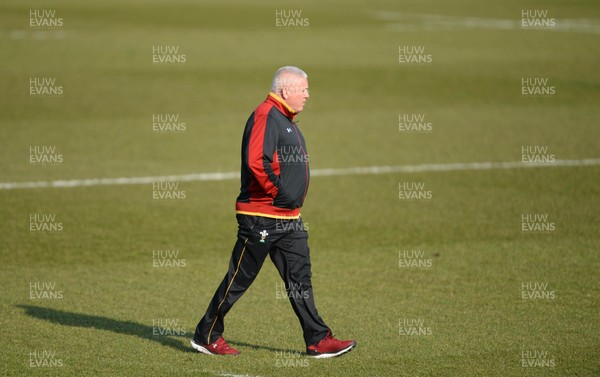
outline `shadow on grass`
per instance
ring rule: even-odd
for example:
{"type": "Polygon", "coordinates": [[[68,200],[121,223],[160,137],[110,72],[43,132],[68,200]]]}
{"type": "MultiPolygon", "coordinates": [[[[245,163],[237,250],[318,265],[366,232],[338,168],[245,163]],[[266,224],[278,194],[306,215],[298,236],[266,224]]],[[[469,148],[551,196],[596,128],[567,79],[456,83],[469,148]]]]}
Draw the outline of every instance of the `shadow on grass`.
{"type": "Polygon", "coordinates": [[[66,326],[79,327],[112,331],[119,334],[133,335],[143,339],[151,340],[184,352],[195,352],[192,348],[185,345],[180,341],[166,336],[153,336],[153,327],[129,321],[122,321],[104,317],[92,315],[69,312],[49,308],[27,305],[15,305],[18,307],[24,309],[26,314],[32,317],[42,319],[54,323],[66,326]]]}
{"type": "Polygon", "coordinates": [[[251,344],[239,341],[233,340],[227,340],[228,344],[232,346],[237,346],[246,347],[257,350],[265,350],[275,352],[294,352],[293,350],[287,349],[282,349],[266,346],[251,344]]]}

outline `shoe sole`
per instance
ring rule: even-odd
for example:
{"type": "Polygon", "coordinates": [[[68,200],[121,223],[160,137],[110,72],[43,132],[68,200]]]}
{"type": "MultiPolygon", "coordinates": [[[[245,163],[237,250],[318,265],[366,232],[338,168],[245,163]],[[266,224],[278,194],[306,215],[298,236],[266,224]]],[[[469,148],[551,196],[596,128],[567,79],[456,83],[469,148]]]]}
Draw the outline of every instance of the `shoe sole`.
{"type": "Polygon", "coordinates": [[[201,353],[214,356],[218,354],[213,353],[206,348],[201,345],[197,344],[192,340],[191,339],[190,343],[193,349],[194,349],[201,353]]]}
{"type": "Polygon", "coordinates": [[[309,357],[316,358],[331,358],[340,356],[346,353],[351,351],[356,345],[356,343],[355,343],[335,353],[326,353],[315,355],[309,355],[309,357]]]}
{"type": "Polygon", "coordinates": [[[236,356],[240,353],[236,354],[224,354],[214,353],[212,352],[208,349],[201,345],[195,343],[192,338],[190,342],[191,346],[196,350],[201,353],[213,356],[236,356]]]}

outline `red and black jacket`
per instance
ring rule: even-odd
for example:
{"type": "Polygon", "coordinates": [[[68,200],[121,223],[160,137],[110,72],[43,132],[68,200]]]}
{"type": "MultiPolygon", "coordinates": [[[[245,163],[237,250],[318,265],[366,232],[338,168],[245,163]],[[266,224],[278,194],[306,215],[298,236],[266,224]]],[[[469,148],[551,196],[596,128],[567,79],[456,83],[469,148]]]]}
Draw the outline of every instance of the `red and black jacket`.
{"type": "Polygon", "coordinates": [[[309,181],[309,167],[305,141],[299,128],[293,121],[296,114],[286,103],[283,99],[273,93],[269,93],[265,101],[259,105],[249,118],[246,124],[242,141],[241,190],[236,203],[236,212],[240,214],[288,219],[298,218],[308,189],[309,181]]]}

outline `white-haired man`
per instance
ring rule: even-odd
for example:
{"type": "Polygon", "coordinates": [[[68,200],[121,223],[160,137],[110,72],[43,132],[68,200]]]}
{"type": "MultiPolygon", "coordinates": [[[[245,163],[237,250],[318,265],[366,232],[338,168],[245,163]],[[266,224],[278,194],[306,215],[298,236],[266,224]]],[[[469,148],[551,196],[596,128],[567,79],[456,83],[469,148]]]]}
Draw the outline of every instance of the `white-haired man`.
{"type": "Polygon", "coordinates": [[[241,189],[236,204],[238,227],[237,241],[232,252],[228,271],[214,295],[205,314],[198,324],[191,343],[193,348],[205,354],[218,355],[238,355],[238,351],[230,347],[222,337],[225,316],[234,304],[252,284],[268,254],[278,270],[285,284],[287,294],[301,325],[308,355],[320,358],[335,357],[352,350],[357,343],[352,340],[342,341],[335,339],[315,308],[311,278],[310,253],[307,240],[308,236],[299,213],[307,193],[309,182],[309,168],[305,142],[302,133],[294,121],[296,114],[303,110],[309,95],[307,74],[297,67],[285,66],[276,71],[269,94],[250,116],[246,124],[242,141],[241,189]]]}

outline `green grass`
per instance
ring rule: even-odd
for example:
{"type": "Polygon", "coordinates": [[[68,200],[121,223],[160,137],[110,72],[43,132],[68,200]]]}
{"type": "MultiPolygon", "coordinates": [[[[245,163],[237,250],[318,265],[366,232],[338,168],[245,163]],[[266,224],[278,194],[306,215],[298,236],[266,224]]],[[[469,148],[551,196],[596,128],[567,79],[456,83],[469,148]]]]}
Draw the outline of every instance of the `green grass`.
{"type": "MultiPolygon", "coordinates": [[[[239,189],[239,181],[179,182],[188,197],[178,202],[153,201],[151,185],[0,190],[0,319],[4,342],[0,356],[1,375],[213,376],[218,375],[278,376],[598,376],[599,255],[600,168],[596,166],[313,177],[302,217],[309,227],[316,303],[321,315],[338,337],[357,339],[358,347],[349,354],[333,360],[293,359],[296,367],[279,367],[282,351],[303,352],[301,329],[288,302],[275,298],[279,276],[270,261],[226,318],[226,339],[243,353],[237,358],[215,358],[193,353],[188,340],[226,270],[236,231],[233,203],[239,189]],[[521,233],[521,214],[546,213],[557,228],[546,235],[521,233]],[[399,201],[398,181],[424,182],[433,197],[428,201],[399,201]],[[31,213],[55,215],[65,228],[57,234],[28,231],[31,213]],[[399,267],[399,250],[423,250],[433,267],[413,270],[399,267]],[[152,251],[177,248],[185,268],[154,268],[152,251]],[[546,282],[556,298],[548,300],[522,300],[521,285],[546,282]],[[521,351],[547,351],[555,367],[522,368],[521,351]],[[54,351],[63,367],[30,368],[30,351],[54,351]],[[30,283],[54,283],[62,299],[30,300],[30,283]],[[402,336],[399,327],[401,320],[425,320],[430,336],[402,336]],[[153,337],[155,319],[175,320],[185,334],[153,337]]],[[[0,182],[164,175],[238,170],[242,127],[250,112],[265,97],[273,71],[283,64],[297,64],[309,73],[312,99],[298,119],[307,140],[312,169],[456,162],[520,161],[522,145],[545,145],[557,159],[600,158],[598,119],[600,92],[598,33],[480,29],[391,31],[372,12],[381,11],[519,20],[521,9],[547,9],[557,19],[593,18],[599,6],[585,1],[482,3],[468,0],[415,2],[377,1],[363,3],[309,1],[293,5],[272,1],[223,3],[186,1],[23,2],[14,0],[0,5],[0,49],[4,52],[0,96],[0,182]],[[36,40],[27,27],[29,9],[55,9],[65,22],[66,39],[36,40]],[[62,98],[30,98],[27,91],[30,76],[54,76],[66,90],[62,98]],[[275,31],[274,12],[278,9],[300,9],[310,20],[310,30],[275,31]],[[551,98],[521,98],[521,77],[548,77],[558,92],[551,98]],[[152,66],[152,45],[178,44],[188,63],[175,66],[152,66]],[[398,45],[424,45],[434,62],[425,66],[398,66],[398,45]],[[28,163],[29,146],[54,145],[65,158],[59,166],[33,166],[28,163]],[[434,130],[428,134],[406,134],[398,132],[398,113],[424,113],[434,130]],[[153,113],[177,113],[188,129],[182,134],[155,134],[151,125],[153,113]],[[26,31],[23,39],[10,38],[14,30],[26,31]]]]}

